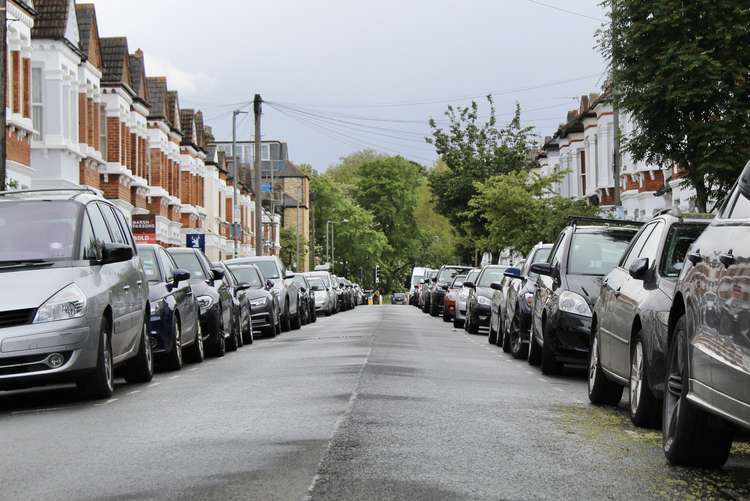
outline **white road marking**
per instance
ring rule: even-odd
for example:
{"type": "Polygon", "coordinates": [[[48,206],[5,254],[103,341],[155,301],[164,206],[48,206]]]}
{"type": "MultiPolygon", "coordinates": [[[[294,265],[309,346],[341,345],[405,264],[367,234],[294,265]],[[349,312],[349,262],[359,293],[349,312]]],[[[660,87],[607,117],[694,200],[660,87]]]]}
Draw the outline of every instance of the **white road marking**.
{"type": "Polygon", "coordinates": [[[94,406],[105,406],[110,404],[119,400],[118,398],[112,398],[102,403],[94,404],[94,406]]]}
{"type": "Polygon", "coordinates": [[[162,383],[158,382],[155,382],[150,384],[149,383],[148,388],[152,388],[160,385],[162,383]]]}
{"type": "Polygon", "coordinates": [[[132,395],[137,394],[141,392],[141,390],[134,390],[127,393],[130,395],[132,395]]]}
{"type": "Polygon", "coordinates": [[[168,378],[170,380],[174,380],[180,377],[180,375],[175,375],[168,378]]]}

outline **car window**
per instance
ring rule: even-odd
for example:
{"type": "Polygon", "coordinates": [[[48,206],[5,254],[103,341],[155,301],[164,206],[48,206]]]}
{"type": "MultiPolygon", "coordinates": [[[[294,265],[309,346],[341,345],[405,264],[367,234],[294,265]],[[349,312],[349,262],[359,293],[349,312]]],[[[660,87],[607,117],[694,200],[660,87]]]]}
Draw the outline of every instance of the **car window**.
{"type": "Polygon", "coordinates": [[[729,219],[750,219],[750,200],[746,197],[739,193],[729,214],[729,219]]]}
{"type": "Polygon", "coordinates": [[[649,266],[653,265],[657,258],[658,249],[661,239],[662,232],[664,225],[661,221],[654,225],[654,227],[639,253],[638,258],[649,258],[649,266]]]}
{"type": "Polygon", "coordinates": [[[32,259],[50,260],[73,259],[77,243],[80,206],[74,202],[24,202],[4,203],[0,205],[0,261],[12,261],[32,259]]]}
{"type": "Polygon", "coordinates": [[[108,226],[114,242],[120,244],[129,245],[129,244],[121,229],[113,211],[111,207],[105,204],[96,204],[101,211],[108,226]]]}
{"type": "Polygon", "coordinates": [[[671,277],[678,277],[683,268],[684,264],[689,248],[705,229],[703,225],[694,224],[692,225],[674,225],[670,228],[665,245],[660,268],[661,275],[671,277]]]}
{"type": "Polygon", "coordinates": [[[463,270],[451,268],[446,268],[439,272],[438,277],[438,282],[443,283],[449,283],[463,270]]]}
{"type": "Polygon", "coordinates": [[[324,289],[325,287],[323,281],[318,277],[311,277],[307,279],[309,283],[311,288],[316,289],[324,289]]]}
{"type": "Polygon", "coordinates": [[[626,253],[621,260],[620,267],[627,270],[638,257],[642,248],[654,229],[656,223],[650,223],[642,228],[640,231],[632,241],[626,253]]]}
{"type": "Polygon", "coordinates": [[[80,258],[84,260],[96,260],[101,259],[101,255],[100,248],[97,244],[92,225],[88,216],[85,212],[83,215],[82,222],[80,244],[80,258]]]}
{"type": "Polygon", "coordinates": [[[248,283],[253,288],[262,288],[264,282],[254,267],[250,266],[229,266],[229,267],[239,283],[248,283]]]}
{"type": "Polygon", "coordinates": [[[172,256],[177,266],[186,270],[191,273],[191,278],[198,279],[207,280],[208,278],[196,254],[192,252],[181,252],[172,254],[172,256]]]}
{"type": "Polygon", "coordinates": [[[90,204],[87,208],[87,212],[93,229],[94,235],[100,246],[101,244],[108,243],[112,243],[113,241],[103,216],[101,212],[95,204],[90,204]]]}
{"type": "Polygon", "coordinates": [[[617,231],[610,230],[593,233],[577,232],[573,235],[568,259],[567,272],[571,274],[590,275],[606,275],[619,263],[635,232],[617,231]]]}
{"type": "Polygon", "coordinates": [[[550,254],[549,260],[548,262],[554,267],[559,265],[562,259],[564,248],[564,243],[567,232],[562,232],[559,237],[555,245],[550,254]]]}
{"type": "Polygon", "coordinates": [[[146,277],[149,282],[161,282],[162,278],[156,255],[154,248],[141,248],[139,255],[140,255],[146,277]]]}
{"type": "Polygon", "coordinates": [[[496,268],[486,268],[479,279],[478,287],[488,287],[494,282],[501,282],[504,277],[504,272],[505,268],[496,268]]]}
{"type": "Polygon", "coordinates": [[[527,276],[533,279],[538,275],[536,273],[532,273],[530,270],[531,265],[535,263],[544,263],[548,260],[552,250],[553,249],[548,247],[546,248],[540,248],[536,250],[534,254],[531,258],[526,261],[522,274],[527,276]]]}
{"type": "Polygon", "coordinates": [[[158,252],[158,256],[162,264],[162,268],[164,269],[165,276],[165,280],[169,281],[173,280],[174,276],[174,272],[177,268],[177,267],[172,258],[165,250],[159,248],[158,252]]]}
{"type": "Polygon", "coordinates": [[[478,278],[479,272],[477,271],[471,271],[467,276],[466,280],[464,281],[468,282],[472,282],[475,283],[476,281],[477,276],[478,278]]]}
{"type": "Polygon", "coordinates": [[[118,209],[111,207],[116,216],[117,220],[120,224],[120,227],[127,241],[136,252],[138,251],[132,237],[131,228],[122,212],[118,209]]]}
{"type": "Polygon", "coordinates": [[[280,262],[280,275],[282,278],[285,277],[287,272],[286,269],[285,264],[284,266],[283,262],[280,262]]]}
{"type": "Polygon", "coordinates": [[[236,277],[234,275],[231,271],[223,268],[220,264],[216,264],[212,263],[212,268],[218,268],[224,271],[224,277],[223,281],[229,286],[233,287],[237,285],[236,277]]]}
{"type": "Polygon", "coordinates": [[[265,279],[278,279],[280,276],[275,261],[258,261],[253,263],[259,268],[262,274],[265,279]]]}

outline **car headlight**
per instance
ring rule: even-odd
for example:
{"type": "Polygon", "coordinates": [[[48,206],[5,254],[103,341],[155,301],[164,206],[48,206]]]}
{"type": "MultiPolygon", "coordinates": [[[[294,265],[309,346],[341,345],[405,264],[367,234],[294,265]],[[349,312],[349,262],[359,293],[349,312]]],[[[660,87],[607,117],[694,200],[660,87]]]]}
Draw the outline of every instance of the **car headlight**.
{"type": "Polygon", "coordinates": [[[213,298],[210,296],[205,295],[197,297],[197,301],[200,309],[200,313],[205,313],[213,304],[213,298]]]}
{"type": "Polygon", "coordinates": [[[565,291],[560,294],[559,303],[559,307],[560,311],[588,317],[593,316],[589,305],[585,299],[579,294],[569,291],[565,291]]]}
{"type": "Polygon", "coordinates": [[[478,296],[477,301],[479,304],[483,305],[487,305],[487,306],[491,305],[491,301],[489,298],[482,296],[478,296]]]}
{"type": "Polygon", "coordinates": [[[534,294],[529,292],[526,292],[524,295],[524,299],[526,303],[529,307],[532,307],[533,305],[534,294]]]}
{"type": "Polygon", "coordinates": [[[166,302],[162,299],[152,302],[150,305],[150,312],[152,316],[155,316],[160,314],[164,307],[165,303],[166,302]]]}
{"type": "Polygon", "coordinates": [[[250,305],[256,307],[260,306],[264,306],[267,302],[267,298],[263,297],[259,298],[257,298],[250,301],[250,305]]]}
{"type": "Polygon", "coordinates": [[[85,314],[87,301],[85,295],[76,284],[70,284],[56,293],[38,308],[33,323],[41,323],[83,317],[85,314]]]}

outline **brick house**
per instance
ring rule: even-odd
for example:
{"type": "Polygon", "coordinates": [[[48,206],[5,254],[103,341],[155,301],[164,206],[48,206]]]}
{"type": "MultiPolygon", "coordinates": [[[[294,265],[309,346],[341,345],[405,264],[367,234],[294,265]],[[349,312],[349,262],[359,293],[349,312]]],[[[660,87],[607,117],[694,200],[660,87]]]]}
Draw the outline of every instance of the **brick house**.
{"type": "Polygon", "coordinates": [[[35,131],[32,118],[31,95],[33,88],[31,76],[32,30],[37,13],[31,0],[7,0],[7,17],[16,21],[7,24],[6,40],[7,44],[7,64],[6,141],[6,182],[10,188],[30,188],[32,179],[31,160],[31,138],[35,131]]]}

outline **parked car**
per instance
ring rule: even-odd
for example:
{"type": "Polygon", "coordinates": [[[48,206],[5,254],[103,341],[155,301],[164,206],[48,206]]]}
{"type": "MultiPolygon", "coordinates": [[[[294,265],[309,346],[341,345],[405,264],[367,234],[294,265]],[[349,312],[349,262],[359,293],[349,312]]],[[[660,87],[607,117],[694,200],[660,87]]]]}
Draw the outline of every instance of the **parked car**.
{"type": "MultiPolygon", "coordinates": [[[[313,271],[306,274],[308,279],[316,277],[321,280],[325,288],[327,299],[325,303],[317,301],[322,297],[322,294],[316,294],[316,307],[318,311],[330,316],[338,312],[337,295],[335,290],[333,287],[333,282],[331,274],[327,271],[313,271]],[[325,304],[325,307],[318,308],[318,306],[325,304]]],[[[323,290],[321,289],[316,292],[320,292],[323,290]]]]}
{"type": "Polygon", "coordinates": [[[467,302],[471,289],[467,286],[467,282],[474,283],[481,272],[481,269],[476,268],[469,271],[457,294],[457,303],[453,321],[454,328],[459,328],[463,327],[465,322],[467,309],[467,302]]]}
{"type": "Polygon", "coordinates": [[[401,292],[395,292],[392,296],[391,303],[395,305],[403,305],[407,304],[407,298],[405,294],[401,292]]]}
{"type": "Polygon", "coordinates": [[[297,287],[292,280],[293,275],[287,271],[282,261],[276,256],[256,256],[254,257],[248,257],[238,258],[226,261],[227,264],[255,264],[260,270],[265,280],[270,280],[278,294],[279,302],[281,310],[281,323],[282,331],[286,332],[294,328],[298,328],[302,325],[300,317],[301,311],[298,304],[298,292],[297,287]]]}
{"type": "Polygon", "coordinates": [[[413,267],[412,274],[410,280],[410,285],[408,297],[410,305],[418,306],[418,299],[419,289],[425,274],[426,268],[422,267],[413,267]]]}
{"type": "Polygon", "coordinates": [[[702,232],[710,220],[683,217],[678,209],[672,209],[657,216],[641,229],[618,264],[605,278],[593,312],[591,349],[589,355],[588,392],[591,403],[615,405],[621,401],[624,385],[629,387],[630,418],[636,426],[657,427],[660,423],[665,377],[665,361],[668,336],[668,316],[673,300],[676,282],[685,260],[689,247],[702,232]]]}
{"type": "Polygon", "coordinates": [[[244,345],[246,339],[249,345],[253,340],[251,312],[251,306],[246,292],[250,287],[249,283],[240,282],[237,278],[223,262],[213,264],[224,271],[224,275],[223,280],[229,289],[232,300],[232,320],[230,329],[231,333],[228,339],[227,348],[230,351],[235,351],[244,345]]]}
{"type": "Polygon", "coordinates": [[[190,273],[190,284],[199,306],[201,328],[208,342],[209,354],[220,357],[225,355],[227,339],[231,334],[233,298],[227,284],[223,281],[224,275],[223,270],[217,267],[212,267],[205,255],[199,249],[191,248],[170,248],[166,251],[171,255],[177,265],[190,273]]]}
{"type": "Polygon", "coordinates": [[[148,295],[148,283],[127,222],[120,210],[102,198],[86,190],[12,191],[0,194],[0,227],[3,237],[0,241],[0,303],[0,390],[74,381],[84,393],[93,398],[107,398],[114,392],[113,373],[115,366],[122,366],[126,382],[148,382],[153,376],[153,358],[149,336],[150,305],[148,295]]]}
{"type": "Polygon", "coordinates": [[[272,338],[281,333],[280,307],[278,297],[278,292],[270,280],[265,280],[259,268],[253,264],[237,264],[227,263],[227,266],[237,280],[250,286],[245,292],[250,305],[253,337],[259,333],[272,338]]]}
{"type": "Polygon", "coordinates": [[[528,355],[529,364],[535,365],[541,363],[543,374],[558,374],[565,363],[580,364],[586,361],[589,353],[591,334],[592,310],[597,299],[603,279],[618,263],[641,224],[626,221],[591,218],[573,218],[559,236],[547,262],[532,264],[530,270],[539,275],[532,307],[532,324],[528,355]]]}
{"type": "Polygon", "coordinates": [[[520,270],[524,264],[522,260],[517,266],[511,265],[504,270],[503,276],[499,282],[494,282],[489,286],[494,291],[491,296],[488,342],[494,345],[502,346],[503,340],[503,321],[498,321],[497,327],[492,320],[504,318],[506,303],[508,292],[512,282],[517,280],[520,270]]]}
{"type": "Polygon", "coordinates": [[[430,270],[429,274],[421,288],[420,298],[420,302],[423,313],[430,313],[432,291],[435,286],[437,278],[438,270],[430,270]]]}
{"type": "Polygon", "coordinates": [[[678,282],[669,318],[669,337],[663,415],[663,448],[668,461],[673,464],[715,467],[724,465],[731,448],[734,429],[750,430],[750,237],[750,163],[748,163],[718,215],[691,247],[678,282]]]}
{"type": "Polygon", "coordinates": [[[310,285],[314,298],[314,307],[316,311],[316,314],[323,314],[330,315],[332,310],[332,302],[330,294],[330,288],[325,285],[322,277],[308,273],[306,274],[307,280],[310,285]]]}
{"type": "Polygon", "coordinates": [[[505,304],[501,316],[498,312],[498,323],[496,327],[500,330],[501,334],[498,338],[498,342],[505,351],[509,351],[515,358],[525,358],[527,354],[531,321],[531,311],[538,275],[531,271],[531,265],[538,262],[546,262],[552,249],[552,244],[545,244],[539,243],[529,253],[518,274],[512,273],[516,270],[507,269],[505,274],[510,280],[505,299],[505,304]]]}
{"type": "Polygon", "coordinates": [[[316,321],[315,295],[310,284],[303,273],[295,273],[293,279],[299,290],[301,303],[302,317],[302,324],[305,325],[316,321]]]}
{"type": "Polygon", "coordinates": [[[431,316],[437,316],[443,314],[443,307],[444,297],[454,278],[460,274],[464,274],[470,270],[470,267],[449,265],[443,265],[438,272],[436,276],[436,281],[430,292],[430,312],[431,316]]]}
{"type": "Polygon", "coordinates": [[[464,286],[469,288],[469,294],[467,300],[467,305],[466,318],[464,326],[466,332],[473,334],[479,333],[479,327],[489,327],[490,315],[491,298],[493,294],[492,283],[500,281],[504,275],[504,271],[509,267],[501,265],[488,265],[483,267],[475,282],[469,281],[464,281],[464,286]]]}
{"type": "Polygon", "coordinates": [[[443,300],[442,317],[444,322],[451,322],[455,316],[458,296],[460,290],[467,275],[457,275],[447,289],[443,300]]]}
{"type": "Polygon", "coordinates": [[[191,362],[201,363],[204,358],[204,341],[199,319],[199,308],[190,283],[190,273],[186,270],[178,268],[172,257],[159,245],[151,244],[137,245],[148,284],[150,311],[149,327],[152,349],[157,361],[162,362],[168,370],[179,370],[184,366],[184,353],[191,362]]]}

